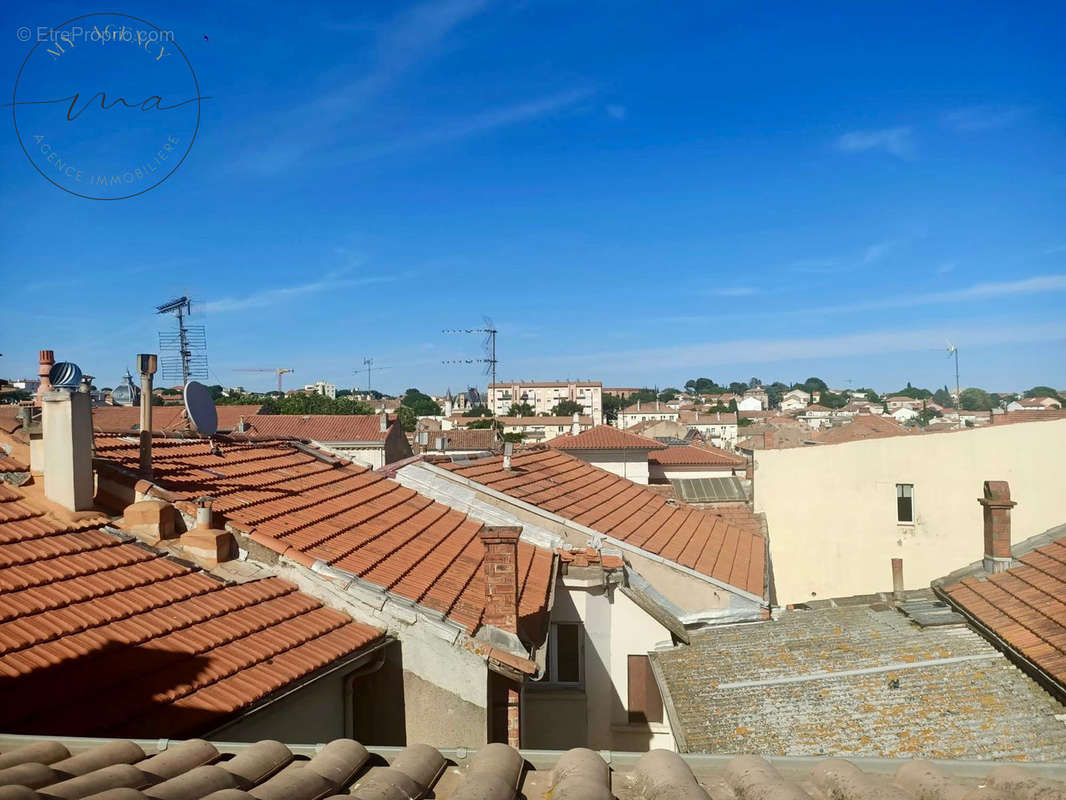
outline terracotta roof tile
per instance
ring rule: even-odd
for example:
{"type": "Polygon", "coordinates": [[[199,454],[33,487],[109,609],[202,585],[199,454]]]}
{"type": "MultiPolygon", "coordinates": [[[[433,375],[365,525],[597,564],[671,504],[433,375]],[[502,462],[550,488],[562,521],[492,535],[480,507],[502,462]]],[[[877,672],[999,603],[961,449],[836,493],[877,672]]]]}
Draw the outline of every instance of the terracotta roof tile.
{"type": "Polygon", "coordinates": [[[504,471],[501,457],[439,465],[461,476],[575,522],[657,554],[760,597],[765,595],[765,541],[758,527],[750,525],[737,526],[710,511],[677,504],[649,489],[591,465],[566,453],[550,448],[512,455],[511,471],[504,471]],[[716,537],[709,536],[716,522],[722,527],[716,537]],[[721,558],[719,550],[732,545],[733,550],[721,558]]]}
{"type": "Polygon", "coordinates": [[[1020,565],[1006,571],[983,578],[969,577],[942,589],[954,604],[1054,679],[1060,686],[1066,689],[1066,536],[1019,557],[1020,565]]]}
{"type": "MultiPolygon", "coordinates": [[[[308,565],[319,559],[444,614],[473,634],[481,626],[486,594],[483,569],[484,548],[477,535],[481,524],[388,478],[347,462],[320,458],[284,442],[244,442],[222,445],[223,455],[210,455],[206,441],[157,440],[153,446],[153,483],[182,500],[209,494],[216,499],[213,508],[227,522],[264,546],[308,565]]],[[[525,632],[540,632],[546,617],[552,565],[552,552],[519,542],[520,561],[533,566],[523,574],[519,599],[520,624],[525,632]]],[[[132,484],[137,478],[138,444],[117,438],[99,437],[96,442],[96,457],[123,469],[115,476],[132,484]]]]}
{"type": "Polygon", "coordinates": [[[480,428],[472,429],[464,428],[444,431],[426,431],[429,440],[425,446],[420,445],[415,442],[412,447],[414,453],[431,452],[440,452],[436,443],[439,438],[447,440],[444,446],[444,452],[460,450],[492,451],[496,443],[495,431],[488,428],[480,428]]]}
{"type": "MultiPolygon", "coordinates": [[[[253,414],[245,417],[248,434],[282,438],[293,438],[324,442],[383,442],[389,433],[388,429],[381,431],[381,415],[344,415],[322,414],[299,415],[281,414],[253,414]]],[[[395,418],[390,418],[389,426],[396,424],[395,418]]],[[[219,406],[220,411],[225,406],[219,406]]]]}
{"type": "Polygon", "coordinates": [[[568,450],[628,449],[655,450],[666,448],[664,444],[655,440],[623,431],[612,426],[600,425],[576,435],[560,436],[550,440],[549,445],[555,449],[568,450]]]}
{"type": "Polygon", "coordinates": [[[649,453],[648,458],[649,464],[654,463],[661,465],[704,465],[727,466],[746,466],[747,460],[743,457],[713,446],[703,446],[699,447],[690,445],[671,447],[649,453]]]}
{"type": "MultiPolygon", "coordinates": [[[[94,406],[92,415],[94,430],[105,433],[129,433],[140,429],[140,407],[108,406],[94,406]]],[[[155,430],[160,431],[176,430],[182,427],[183,405],[155,406],[152,410],[152,425],[155,430]]],[[[219,430],[226,431],[232,430],[238,423],[241,416],[247,417],[258,413],[261,405],[217,405],[219,430]]]]}
{"type": "Polygon", "coordinates": [[[188,734],[248,707],[276,687],[309,675],[320,664],[349,655],[382,636],[381,632],[328,609],[287,582],[273,578],[237,585],[227,584],[141,545],[126,543],[97,528],[79,530],[49,517],[29,500],[0,497],[0,730],[51,734],[168,736],[188,734]],[[216,690],[219,681],[255,666],[266,678],[260,688],[245,686],[211,705],[210,713],[191,719],[181,708],[216,690]],[[280,675],[276,659],[281,653],[302,660],[303,667],[280,675]]]}
{"type": "Polygon", "coordinates": [[[29,470],[29,466],[14,458],[5,455],[0,451],[0,472],[24,472],[29,470]]]}

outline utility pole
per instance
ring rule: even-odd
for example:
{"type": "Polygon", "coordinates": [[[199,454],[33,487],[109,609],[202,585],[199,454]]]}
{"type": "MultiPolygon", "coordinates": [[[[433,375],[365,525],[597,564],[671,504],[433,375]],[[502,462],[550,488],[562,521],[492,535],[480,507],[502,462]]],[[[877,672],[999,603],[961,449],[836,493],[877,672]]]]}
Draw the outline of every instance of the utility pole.
{"type": "Polygon", "coordinates": [[[956,392],[955,396],[956,406],[960,407],[960,400],[961,392],[959,375],[958,352],[958,347],[949,341],[947,346],[948,358],[954,356],[955,363],[956,385],[956,392]]]}
{"type": "Polygon", "coordinates": [[[469,364],[478,363],[485,364],[485,372],[491,376],[489,406],[494,430],[496,421],[495,397],[493,393],[497,378],[497,363],[496,339],[498,331],[490,319],[486,318],[484,327],[479,329],[448,329],[442,330],[442,334],[485,334],[483,345],[486,357],[478,359],[463,359],[443,360],[441,364],[469,364]]]}

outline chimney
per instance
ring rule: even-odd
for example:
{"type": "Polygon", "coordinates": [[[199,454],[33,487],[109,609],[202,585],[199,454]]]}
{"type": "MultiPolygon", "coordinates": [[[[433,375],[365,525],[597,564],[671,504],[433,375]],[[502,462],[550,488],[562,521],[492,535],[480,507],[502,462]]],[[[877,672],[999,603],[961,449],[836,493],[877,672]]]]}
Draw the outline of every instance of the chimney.
{"type": "Polygon", "coordinates": [[[580,424],[579,413],[575,412],[572,417],[571,435],[576,436],[580,434],[580,424]]]}
{"type": "Polygon", "coordinates": [[[203,496],[196,499],[196,527],[184,533],[180,538],[184,554],[200,564],[209,568],[217,567],[221,563],[235,558],[239,555],[237,544],[231,533],[221,528],[213,528],[212,497],[203,496]]]}
{"type": "Polygon", "coordinates": [[[38,374],[40,382],[35,397],[35,405],[41,406],[44,393],[51,392],[50,371],[55,362],[54,353],[52,350],[39,350],[39,365],[38,374]]]}
{"type": "Polygon", "coordinates": [[[902,601],[904,596],[903,562],[902,558],[891,558],[893,585],[893,593],[895,601],[902,601]]]}
{"type": "Polygon", "coordinates": [[[483,623],[517,637],[518,600],[517,549],[521,528],[517,526],[484,526],[479,534],[485,548],[484,567],[486,587],[486,604],[483,623]]]}
{"type": "Polygon", "coordinates": [[[157,356],[153,354],[138,354],[136,360],[141,382],[140,405],[139,460],[139,467],[141,472],[150,477],[152,473],[152,427],[153,376],[157,368],[157,356]]]}
{"type": "Polygon", "coordinates": [[[41,395],[44,456],[45,496],[72,511],[86,510],[93,508],[94,480],[92,466],[92,427],[90,394],[81,391],[51,390],[41,395]]]}
{"type": "Polygon", "coordinates": [[[641,407],[641,402],[638,398],[636,405],[636,410],[639,411],[640,411],[641,407]]]}
{"type": "Polygon", "coordinates": [[[379,430],[384,433],[388,428],[388,417],[387,412],[383,412],[380,417],[380,425],[379,430]]]}
{"type": "Polygon", "coordinates": [[[1011,501],[1009,485],[1006,481],[985,481],[983,487],[984,496],[977,501],[984,507],[984,551],[983,566],[985,571],[989,573],[1003,572],[1012,566],[1010,510],[1018,503],[1011,501]]]}
{"type": "Polygon", "coordinates": [[[513,450],[513,442],[505,442],[503,449],[503,469],[506,471],[511,471],[511,458],[513,450]]]}
{"type": "Polygon", "coordinates": [[[238,423],[236,427],[236,433],[244,433],[247,429],[246,421],[244,415],[240,415],[238,423]]]}

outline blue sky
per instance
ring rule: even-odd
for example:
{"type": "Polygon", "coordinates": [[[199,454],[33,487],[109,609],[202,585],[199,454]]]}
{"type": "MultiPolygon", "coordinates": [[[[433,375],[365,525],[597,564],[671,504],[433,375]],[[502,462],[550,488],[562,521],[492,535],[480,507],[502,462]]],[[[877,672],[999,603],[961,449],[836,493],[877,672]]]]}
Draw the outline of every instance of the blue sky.
{"type": "MultiPolygon", "coordinates": [[[[208,332],[211,382],[270,388],[273,377],[235,373],[235,367],[292,367],[287,386],[322,378],[349,387],[365,355],[384,367],[374,386],[392,392],[414,385],[432,392],[485,381],[476,367],[443,366],[440,360],[479,356],[479,338],[441,335],[441,329],[478,326],[486,314],[499,326],[500,377],[578,377],[625,385],[681,385],[687,378],[797,380],[816,374],[837,385],[941,385],[954,381],[944,341],[958,343],[963,384],[1003,390],[1047,383],[1066,389],[1066,110],[1066,25],[1058,3],[820,3],[786,4],[444,0],[422,4],[264,4],[128,3],[118,9],[171,31],[195,70],[204,97],[197,140],[182,166],[166,182],[135,198],[106,202],[75,198],[43,180],[20,149],[12,124],[0,141],[0,248],[6,276],[0,330],[0,376],[32,375],[38,349],[47,347],[113,386],[136,352],[157,350],[154,305],[187,292],[208,332]]],[[[12,82],[30,48],[13,33],[21,26],[51,26],[93,9],[66,3],[4,3],[2,61],[12,82]]],[[[79,146],[111,147],[115,133],[92,108],[71,125],[79,146]]],[[[116,69],[103,89],[133,92],[140,71],[116,69]]],[[[117,109],[135,126],[149,112],[117,109]]]]}

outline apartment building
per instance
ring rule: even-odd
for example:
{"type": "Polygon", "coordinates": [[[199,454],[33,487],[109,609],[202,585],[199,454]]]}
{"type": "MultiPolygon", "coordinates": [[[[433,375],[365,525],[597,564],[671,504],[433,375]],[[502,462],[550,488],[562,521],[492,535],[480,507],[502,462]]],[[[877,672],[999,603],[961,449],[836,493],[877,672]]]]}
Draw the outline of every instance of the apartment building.
{"type": "Polygon", "coordinates": [[[552,409],[561,402],[569,400],[582,405],[581,416],[591,416],[595,425],[602,424],[603,418],[602,398],[603,392],[602,381],[549,381],[517,382],[496,382],[489,385],[488,390],[491,406],[498,416],[506,415],[513,403],[528,403],[533,409],[535,415],[550,414],[552,409]]]}

